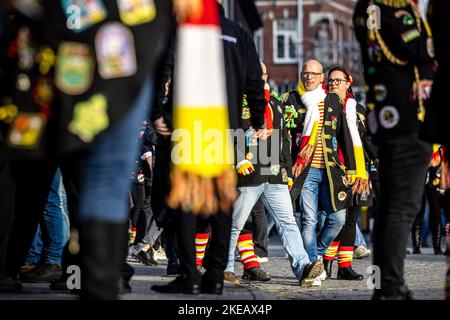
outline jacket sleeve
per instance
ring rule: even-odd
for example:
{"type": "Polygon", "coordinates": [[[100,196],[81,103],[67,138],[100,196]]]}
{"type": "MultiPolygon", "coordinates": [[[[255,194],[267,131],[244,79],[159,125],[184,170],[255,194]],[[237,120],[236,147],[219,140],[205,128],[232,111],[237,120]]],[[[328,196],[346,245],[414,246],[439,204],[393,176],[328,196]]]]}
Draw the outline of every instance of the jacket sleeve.
{"type": "Polygon", "coordinates": [[[252,38],[247,32],[243,31],[242,33],[245,46],[245,58],[247,70],[244,93],[247,95],[247,100],[250,108],[251,116],[250,121],[252,125],[256,130],[262,127],[264,123],[264,115],[266,104],[264,97],[264,82],[262,79],[262,71],[259,58],[252,38]]]}
{"type": "Polygon", "coordinates": [[[337,138],[339,147],[342,151],[345,163],[347,176],[356,174],[356,165],[354,153],[353,145],[345,114],[342,106],[339,106],[340,103],[337,95],[329,95],[333,106],[338,106],[338,118],[339,124],[337,128],[337,138]]]}

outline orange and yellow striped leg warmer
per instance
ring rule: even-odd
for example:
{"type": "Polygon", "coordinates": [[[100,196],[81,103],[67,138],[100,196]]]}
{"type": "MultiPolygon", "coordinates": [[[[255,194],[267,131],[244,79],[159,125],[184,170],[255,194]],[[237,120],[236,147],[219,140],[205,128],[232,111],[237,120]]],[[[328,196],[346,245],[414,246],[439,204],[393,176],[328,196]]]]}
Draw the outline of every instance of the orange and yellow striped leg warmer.
{"type": "Polygon", "coordinates": [[[137,230],[136,227],[132,227],[130,232],[129,233],[129,244],[134,244],[136,237],[137,230]]]}
{"type": "Polygon", "coordinates": [[[202,266],[203,258],[204,258],[207,245],[209,238],[210,234],[209,232],[207,233],[196,233],[195,239],[196,257],[196,265],[198,266],[202,266]]]}
{"type": "Polygon", "coordinates": [[[239,234],[237,246],[241,258],[241,262],[244,266],[244,271],[252,268],[261,266],[259,262],[258,258],[255,254],[254,249],[254,245],[252,236],[251,232],[247,234],[239,234]]]}
{"type": "Polygon", "coordinates": [[[333,261],[337,253],[338,248],[340,243],[340,241],[335,241],[334,243],[333,241],[327,249],[323,256],[323,260],[333,261]]]}
{"type": "Polygon", "coordinates": [[[338,268],[341,269],[346,267],[350,267],[352,266],[353,254],[354,246],[341,246],[340,248],[339,246],[338,257],[338,268]]]}

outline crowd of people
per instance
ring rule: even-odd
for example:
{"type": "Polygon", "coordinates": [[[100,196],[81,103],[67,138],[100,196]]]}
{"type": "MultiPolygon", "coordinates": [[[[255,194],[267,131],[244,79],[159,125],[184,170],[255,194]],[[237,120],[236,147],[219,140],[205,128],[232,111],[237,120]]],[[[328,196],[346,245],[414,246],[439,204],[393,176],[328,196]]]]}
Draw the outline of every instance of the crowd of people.
{"type": "Polygon", "coordinates": [[[353,77],[344,65],[325,70],[321,62],[313,59],[304,62],[297,88],[282,94],[269,87],[269,68],[259,59],[251,34],[226,17],[220,0],[127,1],[64,1],[58,6],[47,1],[23,6],[20,1],[9,1],[9,7],[2,8],[1,46],[0,137],[0,293],[21,292],[24,283],[49,282],[51,290],[70,290],[84,299],[113,299],[132,290],[129,282],[134,272],[130,259],[148,266],[158,265],[161,258],[167,259],[167,275],[178,275],[173,281],[163,285],[153,285],[150,289],[160,293],[223,294],[224,280],[239,285],[235,270],[236,252],[243,269],[244,281],[271,281],[271,275],[264,267],[269,258],[268,238],[274,224],[299,287],[316,287],[335,275],[340,280],[361,281],[365,278],[351,267],[353,259],[372,255],[357,224],[362,208],[374,207],[373,262],[381,269],[381,286],[375,289],[373,299],[413,299],[403,276],[408,238],[411,234],[414,254],[420,253],[423,218],[428,203],[434,254],[442,254],[442,235],[450,232],[450,204],[448,150],[448,128],[443,121],[443,87],[448,83],[447,46],[431,32],[443,27],[443,1],[430,1],[430,25],[413,0],[359,0],[354,13],[355,36],[360,43],[366,84],[366,101],[357,101],[352,91],[353,77]],[[209,147],[196,134],[196,122],[222,133],[213,155],[220,163],[188,162],[209,147]],[[81,286],[68,288],[69,266],[81,267],[81,286]],[[373,3],[378,6],[381,27],[368,28],[373,3]],[[180,140],[184,151],[179,154],[180,130],[194,134],[192,141],[180,140]],[[81,7],[78,20],[71,15],[70,5],[81,7]],[[337,260],[337,273],[332,273],[333,260],[337,260]],[[231,163],[222,160],[233,154],[231,163]]]}

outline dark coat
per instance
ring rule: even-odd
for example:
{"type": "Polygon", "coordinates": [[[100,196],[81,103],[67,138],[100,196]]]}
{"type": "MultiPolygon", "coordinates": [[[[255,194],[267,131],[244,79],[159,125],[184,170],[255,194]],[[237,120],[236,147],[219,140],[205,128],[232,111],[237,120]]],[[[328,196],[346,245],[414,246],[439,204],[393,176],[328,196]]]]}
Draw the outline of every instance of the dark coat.
{"type": "MultiPolygon", "coordinates": [[[[341,103],[339,97],[335,94],[328,94],[324,102],[324,124],[322,134],[322,141],[331,197],[331,202],[334,212],[347,208],[352,204],[352,189],[346,185],[347,181],[346,176],[347,174],[356,170],[356,166],[354,154],[353,145],[347,123],[346,117],[341,103]]],[[[294,132],[302,132],[303,128],[303,123],[306,112],[306,107],[302,104],[298,104],[297,96],[301,97],[293,90],[285,101],[285,106],[289,103],[295,107],[299,115],[297,123],[297,127],[294,132]]],[[[295,179],[294,184],[291,190],[291,199],[295,202],[300,193],[309,171],[311,164],[310,162],[297,179],[295,179]]],[[[294,148],[298,151],[298,146],[294,148]]],[[[295,154],[294,162],[297,156],[295,154]]]]}
{"type": "MultiPolygon", "coordinates": [[[[381,29],[370,29],[367,25],[368,16],[367,9],[372,2],[368,0],[360,0],[355,7],[354,22],[356,37],[360,45],[364,67],[364,75],[368,89],[367,96],[367,105],[374,114],[369,116],[369,128],[380,138],[387,136],[418,134],[421,123],[418,116],[419,106],[419,100],[412,95],[414,84],[416,80],[415,67],[417,67],[420,79],[428,82],[428,89],[430,89],[433,78],[433,60],[429,53],[432,47],[423,22],[418,27],[413,9],[410,5],[400,8],[391,7],[377,2],[376,4],[380,11],[381,29]],[[386,47],[401,63],[392,63],[388,58],[386,47]],[[382,40],[381,42],[376,35],[377,31],[382,40]]],[[[425,110],[429,100],[425,100],[424,104],[425,110]]]]}
{"type": "MultiPolygon", "coordinates": [[[[266,182],[273,184],[288,184],[288,177],[292,177],[292,162],[290,152],[291,141],[283,116],[282,103],[278,96],[272,94],[269,103],[272,110],[273,118],[273,128],[276,133],[267,139],[267,151],[265,155],[267,158],[272,159],[271,154],[271,148],[274,142],[275,137],[279,139],[274,147],[274,151],[277,152],[275,164],[271,163],[262,163],[258,147],[257,145],[254,151],[246,144],[245,147],[245,151],[241,150],[236,154],[245,155],[251,152],[255,152],[251,161],[255,170],[254,172],[246,176],[238,175],[238,187],[246,186],[259,185],[266,182]]],[[[247,124],[243,126],[247,131],[251,124],[247,120],[247,124]]],[[[257,143],[260,143],[259,138],[257,143]]]]}

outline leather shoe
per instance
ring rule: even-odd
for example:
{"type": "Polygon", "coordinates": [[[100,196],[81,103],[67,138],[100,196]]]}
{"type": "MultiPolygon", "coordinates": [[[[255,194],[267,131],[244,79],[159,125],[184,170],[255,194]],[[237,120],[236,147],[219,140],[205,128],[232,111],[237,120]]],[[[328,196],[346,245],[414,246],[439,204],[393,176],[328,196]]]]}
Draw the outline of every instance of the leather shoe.
{"type": "Polygon", "coordinates": [[[397,288],[389,290],[383,290],[381,289],[375,290],[373,297],[372,295],[372,300],[414,300],[413,297],[412,291],[410,291],[407,286],[402,286],[397,288]]]}
{"type": "Polygon", "coordinates": [[[184,282],[182,278],[179,277],[175,279],[176,280],[170,282],[166,285],[154,285],[150,288],[154,291],[161,293],[178,293],[191,294],[195,294],[195,295],[200,293],[200,286],[197,284],[188,284],[184,282]]]}
{"type": "Polygon", "coordinates": [[[20,281],[12,279],[12,278],[2,274],[0,274],[0,293],[16,293],[22,291],[22,284],[20,281]]]}
{"type": "Polygon", "coordinates": [[[344,280],[350,280],[361,281],[364,279],[363,275],[357,273],[350,267],[345,267],[340,269],[339,268],[337,275],[337,279],[344,280]]]}

